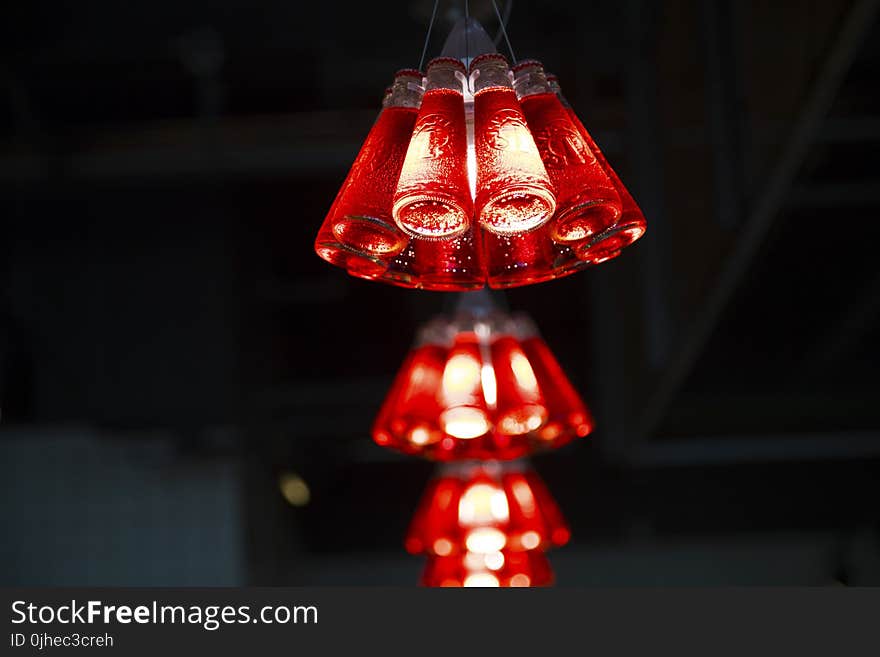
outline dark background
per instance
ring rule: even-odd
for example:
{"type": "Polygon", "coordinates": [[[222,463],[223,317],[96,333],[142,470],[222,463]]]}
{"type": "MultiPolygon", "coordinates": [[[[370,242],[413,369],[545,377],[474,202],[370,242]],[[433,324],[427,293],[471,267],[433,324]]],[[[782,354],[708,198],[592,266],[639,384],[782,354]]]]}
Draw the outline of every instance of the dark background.
{"type": "MultiPolygon", "coordinates": [[[[422,560],[404,555],[401,537],[433,466],[374,447],[368,433],[373,416],[419,325],[449,304],[448,295],[408,291],[355,279],[321,261],[311,249],[314,236],[372,121],[394,70],[417,65],[432,5],[429,0],[353,4],[262,1],[23,2],[7,8],[0,31],[0,581],[9,585],[413,584],[422,560]],[[281,494],[279,480],[296,476],[310,487],[309,504],[293,507],[281,494]]],[[[880,32],[877,1],[500,1],[517,56],[542,58],[638,200],[650,222],[647,235],[616,260],[566,279],[508,293],[510,307],[530,313],[597,417],[598,429],[589,439],[533,460],[573,526],[573,543],[551,555],[560,585],[880,584],[880,265],[879,256],[880,32]]],[[[428,56],[436,54],[463,3],[442,1],[428,56]]],[[[471,1],[471,11],[493,36],[498,26],[489,2],[471,1]]]]}

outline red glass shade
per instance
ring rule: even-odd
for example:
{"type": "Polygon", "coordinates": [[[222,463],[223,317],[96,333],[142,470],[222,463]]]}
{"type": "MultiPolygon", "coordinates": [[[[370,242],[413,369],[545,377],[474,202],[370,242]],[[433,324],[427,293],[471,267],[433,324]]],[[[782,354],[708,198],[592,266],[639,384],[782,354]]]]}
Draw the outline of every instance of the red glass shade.
{"type": "Polygon", "coordinates": [[[443,557],[468,554],[493,555],[499,552],[541,551],[566,544],[570,538],[570,531],[558,507],[541,480],[534,472],[523,470],[518,464],[462,464],[430,482],[406,535],[405,546],[408,552],[443,557]]]}
{"type": "Polygon", "coordinates": [[[345,268],[354,275],[373,276],[381,274],[406,245],[407,237],[395,224],[391,215],[391,200],[396,188],[405,152],[403,146],[411,136],[416,117],[419,94],[409,89],[408,83],[420,80],[418,71],[405,70],[399,72],[383,103],[383,109],[361,148],[318,234],[315,245],[316,252],[328,262],[345,268]]]}
{"type": "Polygon", "coordinates": [[[491,555],[483,555],[475,553],[456,554],[445,557],[429,556],[420,582],[422,586],[431,587],[539,587],[552,585],[554,579],[552,570],[545,554],[539,551],[515,552],[505,550],[491,555]]]}
{"type": "Polygon", "coordinates": [[[319,232],[315,247],[320,257],[347,270],[353,276],[409,288],[443,291],[468,291],[488,287],[502,289],[554,280],[614,257],[645,232],[645,218],[584,127],[537,62],[519,64],[513,90],[506,61],[495,53],[476,57],[471,64],[472,97],[461,61],[443,57],[430,62],[423,92],[418,72],[400,72],[380,114],[319,232]],[[468,124],[473,116],[473,144],[468,144],[468,124]]]}
{"type": "Polygon", "coordinates": [[[462,312],[454,321],[438,319],[423,329],[418,343],[402,366],[377,416],[372,433],[376,443],[404,452],[442,461],[469,459],[513,459],[535,451],[563,446],[575,438],[585,436],[592,430],[593,422],[589,412],[546,345],[526,318],[492,314],[481,317],[462,312]]]}
{"type": "Polygon", "coordinates": [[[467,176],[467,137],[461,81],[456,74],[463,75],[466,67],[458,60],[447,58],[437,58],[428,63],[426,88],[405,157],[393,202],[393,216],[399,227],[411,236],[429,239],[447,238],[463,233],[469,226],[474,211],[467,176]]]}

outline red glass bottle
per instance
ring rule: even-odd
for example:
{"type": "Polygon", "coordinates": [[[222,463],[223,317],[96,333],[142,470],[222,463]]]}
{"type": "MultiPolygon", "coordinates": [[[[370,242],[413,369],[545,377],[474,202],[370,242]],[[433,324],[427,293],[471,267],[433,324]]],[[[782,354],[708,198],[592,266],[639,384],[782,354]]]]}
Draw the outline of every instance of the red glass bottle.
{"type": "Polygon", "coordinates": [[[406,453],[419,453],[432,447],[446,435],[440,424],[441,413],[445,410],[440,401],[438,393],[441,387],[446,366],[449,359],[449,340],[443,333],[444,327],[434,322],[423,329],[417,345],[407,358],[398,373],[374,423],[372,434],[375,442],[380,445],[392,447],[406,453]]]}
{"type": "Polygon", "coordinates": [[[520,335],[520,347],[528,360],[542,393],[547,411],[547,420],[535,433],[537,444],[555,448],[561,447],[577,437],[586,437],[594,428],[594,420],[586,405],[573,386],[552,352],[529,320],[522,316],[518,318],[520,335]]]}
{"type": "Polygon", "coordinates": [[[554,213],[556,202],[551,183],[514,92],[509,68],[505,58],[496,52],[478,56],[471,62],[470,69],[474,87],[474,141],[476,168],[476,213],[481,226],[491,232],[508,235],[529,231],[547,222],[554,213]]]}
{"type": "Polygon", "coordinates": [[[393,216],[398,226],[409,235],[429,239],[446,238],[466,232],[474,211],[467,178],[467,142],[462,84],[466,70],[461,61],[450,58],[436,58],[428,64],[425,91],[401,172],[393,202],[393,216]]]}
{"type": "Polygon", "coordinates": [[[556,76],[547,75],[548,83],[559,99],[574,124],[590,148],[602,168],[611,180],[621,199],[621,216],[615,224],[579,247],[577,251],[579,257],[592,264],[598,264],[617,256],[622,249],[636,241],[645,233],[647,225],[642,212],[587,130],[563,95],[556,76]]]}
{"type": "Polygon", "coordinates": [[[569,541],[571,532],[558,506],[543,481],[532,471],[511,469],[502,475],[502,484],[509,503],[510,524],[508,531],[508,545],[510,549],[523,551],[539,549],[545,550],[551,547],[561,547],[569,541]]]}
{"type": "Polygon", "coordinates": [[[500,335],[491,344],[492,363],[496,382],[496,431],[506,436],[522,436],[538,430],[547,419],[547,411],[533,369],[515,337],[511,335],[500,335]]]}
{"type": "Polygon", "coordinates": [[[483,388],[483,360],[479,342],[475,333],[467,331],[457,334],[445,365],[439,392],[439,400],[443,410],[440,415],[440,423],[445,433],[459,440],[469,440],[485,435],[491,428],[488,407],[483,388]]]}
{"type": "Polygon", "coordinates": [[[526,60],[514,68],[516,92],[529,125],[556,191],[557,211],[551,222],[553,239],[562,242],[581,242],[599,234],[616,222],[621,212],[621,201],[613,185],[559,100],[549,87],[541,63],[526,60]]]}
{"type": "Polygon", "coordinates": [[[393,258],[403,250],[408,238],[394,223],[391,212],[392,201],[408,144],[414,127],[421,96],[420,82],[421,73],[411,70],[398,71],[383,101],[383,109],[360,150],[320,230],[315,243],[316,253],[332,264],[344,267],[356,275],[376,276],[385,270],[393,258]]]}

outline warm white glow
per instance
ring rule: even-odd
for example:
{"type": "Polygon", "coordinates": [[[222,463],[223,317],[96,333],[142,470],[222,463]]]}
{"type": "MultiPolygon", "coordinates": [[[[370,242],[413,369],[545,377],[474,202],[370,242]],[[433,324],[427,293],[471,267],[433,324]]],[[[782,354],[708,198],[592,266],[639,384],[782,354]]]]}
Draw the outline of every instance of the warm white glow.
{"type": "Polygon", "coordinates": [[[469,571],[480,571],[484,569],[484,563],[485,555],[471,552],[466,552],[463,559],[464,568],[469,571]]]}
{"type": "Polygon", "coordinates": [[[415,427],[410,433],[409,439],[413,444],[421,446],[430,442],[431,434],[425,427],[415,427]]]}
{"type": "Polygon", "coordinates": [[[511,367],[518,386],[523,390],[536,395],[538,389],[537,380],[529,362],[525,355],[520,351],[517,350],[512,352],[510,360],[511,367]]]}
{"type": "Polygon", "coordinates": [[[450,554],[452,550],[452,543],[448,539],[440,538],[436,539],[433,545],[433,550],[437,555],[442,556],[446,556],[450,554]]]}
{"type": "Polygon", "coordinates": [[[521,535],[521,544],[524,549],[529,550],[535,549],[540,545],[541,541],[540,535],[534,531],[527,531],[521,535]]]}
{"type": "Polygon", "coordinates": [[[533,405],[526,407],[533,411],[525,416],[518,412],[504,416],[499,422],[499,427],[502,432],[509,435],[518,435],[537,430],[544,422],[546,418],[546,410],[541,406],[533,405]]]}
{"type": "Polygon", "coordinates": [[[465,106],[466,128],[467,146],[466,153],[467,175],[469,186],[470,195],[472,200],[476,198],[476,165],[474,108],[473,100],[468,90],[465,96],[465,106]]]}
{"type": "Polygon", "coordinates": [[[423,365],[419,364],[412,369],[408,383],[406,387],[402,403],[406,403],[416,395],[426,390],[435,390],[439,382],[436,371],[423,365]]]}
{"type": "Polygon", "coordinates": [[[534,515],[536,506],[535,499],[530,486],[524,480],[516,480],[511,487],[512,492],[522,512],[528,516],[534,515]]]}
{"type": "Polygon", "coordinates": [[[450,358],[445,365],[442,380],[442,388],[443,398],[448,405],[463,404],[471,400],[480,384],[481,376],[481,365],[475,357],[466,353],[458,353],[450,358]]]}
{"type": "Polygon", "coordinates": [[[473,141],[473,137],[472,133],[468,135],[467,154],[467,174],[470,192],[472,199],[475,199],[476,189],[476,156],[475,147],[473,141]]]}
{"type": "Polygon", "coordinates": [[[484,554],[497,552],[504,548],[506,541],[506,535],[501,531],[497,529],[489,527],[483,527],[472,530],[468,533],[464,543],[469,551],[484,554]]]}
{"type": "Polygon", "coordinates": [[[476,438],[485,434],[489,429],[489,422],[484,412],[477,408],[462,406],[445,410],[440,417],[445,432],[453,437],[466,440],[476,438]]]}
{"type": "Polygon", "coordinates": [[[463,583],[463,587],[499,587],[500,585],[498,578],[494,575],[490,573],[472,573],[466,577],[463,583]]]}
{"type": "Polygon", "coordinates": [[[484,363],[481,369],[481,379],[484,398],[487,405],[491,408],[495,407],[497,400],[497,383],[495,375],[494,368],[491,363],[484,363]]]}
{"type": "Polygon", "coordinates": [[[293,473],[284,473],[279,478],[279,487],[282,495],[289,504],[296,507],[301,507],[307,505],[310,500],[310,491],[308,486],[304,480],[299,476],[293,473]]]}
{"type": "Polygon", "coordinates": [[[526,574],[519,573],[510,578],[510,587],[529,587],[531,583],[530,579],[526,574]]]}
{"type": "Polygon", "coordinates": [[[501,569],[503,566],[505,561],[503,553],[499,552],[485,554],[483,560],[486,567],[490,570],[496,571],[501,569]]]}
{"type": "Polygon", "coordinates": [[[507,522],[509,518],[509,509],[506,496],[501,488],[495,485],[487,483],[478,483],[472,485],[464,492],[459,501],[458,516],[460,523],[465,526],[472,526],[507,522]]]}

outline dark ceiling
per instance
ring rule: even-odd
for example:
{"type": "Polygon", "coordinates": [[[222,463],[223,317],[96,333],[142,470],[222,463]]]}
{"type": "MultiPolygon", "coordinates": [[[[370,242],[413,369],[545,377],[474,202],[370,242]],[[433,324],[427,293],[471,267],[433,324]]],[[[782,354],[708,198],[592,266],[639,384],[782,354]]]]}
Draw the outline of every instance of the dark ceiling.
{"type": "MultiPolygon", "coordinates": [[[[3,430],[82,424],[124,440],[148,430],[168,432],[183,460],[239,459],[243,464],[251,582],[297,582],[292,554],[395,550],[431,465],[387,454],[368,440],[371,420],[420,323],[449,307],[451,295],[407,291],[352,279],[315,257],[311,242],[397,68],[416,66],[432,4],[427,0],[394,3],[194,2],[17,3],[3,20],[0,113],[0,376],[3,430]],[[278,471],[301,471],[313,488],[313,505],[296,510],[285,507],[274,485],[278,471]]],[[[538,57],[559,75],[566,94],[643,207],[650,227],[645,237],[616,260],[567,279],[509,292],[509,307],[529,313],[597,415],[594,438],[535,461],[575,527],[575,542],[614,538],[646,520],[662,535],[876,524],[880,446],[880,221],[880,182],[876,154],[880,145],[880,36],[876,2],[551,1],[500,3],[517,57],[538,57]]],[[[463,3],[443,1],[428,56],[436,53],[463,3]]],[[[498,27],[489,1],[469,4],[493,35],[498,27]]]]}

